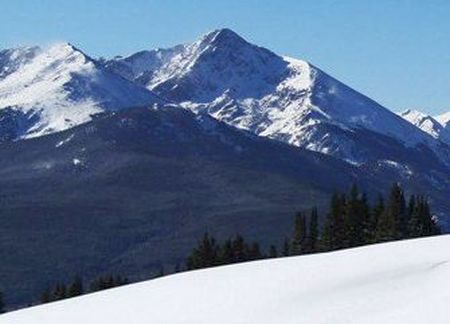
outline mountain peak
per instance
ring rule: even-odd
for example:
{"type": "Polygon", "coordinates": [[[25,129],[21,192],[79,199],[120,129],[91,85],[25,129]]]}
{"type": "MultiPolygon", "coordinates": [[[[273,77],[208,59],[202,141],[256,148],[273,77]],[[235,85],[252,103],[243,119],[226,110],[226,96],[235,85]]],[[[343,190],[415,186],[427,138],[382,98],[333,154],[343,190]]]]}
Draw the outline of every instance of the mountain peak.
{"type": "Polygon", "coordinates": [[[204,43],[217,44],[215,45],[222,44],[230,44],[243,43],[247,43],[242,37],[235,32],[230,29],[226,28],[221,28],[223,29],[217,29],[213,31],[208,33],[201,38],[201,42],[204,43]]]}
{"type": "Polygon", "coordinates": [[[68,42],[59,42],[50,46],[47,50],[47,54],[53,57],[67,57],[72,56],[81,57],[85,59],[85,61],[93,61],[93,59],[91,58],[81,50],[76,47],[72,44],[68,42]]]}

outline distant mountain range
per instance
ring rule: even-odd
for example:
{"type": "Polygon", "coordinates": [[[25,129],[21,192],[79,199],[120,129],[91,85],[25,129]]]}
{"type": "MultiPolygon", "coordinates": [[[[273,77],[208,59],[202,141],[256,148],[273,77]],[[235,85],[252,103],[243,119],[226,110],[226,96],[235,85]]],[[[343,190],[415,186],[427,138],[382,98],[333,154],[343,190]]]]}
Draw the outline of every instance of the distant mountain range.
{"type": "Polygon", "coordinates": [[[433,117],[419,111],[409,109],[399,114],[402,117],[411,123],[425,132],[447,144],[450,145],[450,112],[439,116],[433,117]]]}
{"type": "Polygon", "coordinates": [[[308,62],[280,56],[266,49],[251,44],[229,29],[221,29],[203,36],[196,42],[167,49],[151,50],[109,60],[92,58],[70,44],[58,44],[45,49],[33,47],[0,51],[0,155],[0,229],[0,255],[4,266],[0,271],[5,280],[1,287],[16,305],[26,302],[56,280],[64,280],[80,271],[89,278],[101,273],[121,273],[137,281],[164,266],[170,269],[183,258],[202,232],[209,230],[221,238],[240,233],[269,245],[273,236],[282,241],[296,211],[324,205],[334,190],[346,190],[353,182],[371,193],[385,192],[394,181],[401,182],[408,193],[426,194],[441,225],[448,229],[450,221],[450,143],[447,136],[450,115],[435,119],[412,112],[397,115],[328,75],[308,62]]]}

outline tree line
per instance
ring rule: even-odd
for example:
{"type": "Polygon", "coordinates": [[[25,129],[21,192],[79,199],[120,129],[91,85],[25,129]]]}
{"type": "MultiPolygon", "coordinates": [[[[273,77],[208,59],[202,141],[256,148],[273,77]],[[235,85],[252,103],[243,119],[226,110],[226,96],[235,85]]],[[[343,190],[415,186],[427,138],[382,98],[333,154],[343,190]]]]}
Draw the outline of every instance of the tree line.
{"type": "Polygon", "coordinates": [[[52,288],[47,288],[41,295],[40,299],[40,303],[46,303],[65,299],[82,295],[86,293],[94,292],[106,289],[117,287],[123,285],[128,284],[128,279],[119,275],[116,276],[110,275],[108,276],[100,277],[94,280],[90,283],[89,288],[85,287],[85,286],[81,277],[76,277],[72,282],[67,285],[63,283],[58,283],[52,288]]]}
{"type": "Polygon", "coordinates": [[[207,233],[203,237],[187,258],[186,266],[189,270],[272,257],[296,255],[331,251],[371,244],[411,238],[415,238],[441,234],[441,232],[435,218],[431,215],[429,203],[424,196],[411,195],[407,201],[403,190],[399,184],[394,184],[391,189],[387,201],[380,195],[373,204],[370,204],[367,194],[360,192],[357,186],[353,185],[348,193],[341,193],[337,192],[331,197],[329,207],[324,219],[323,226],[319,226],[319,216],[317,207],[313,207],[309,213],[300,212],[295,215],[291,237],[286,238],[280,249],[272,244],[266,253],[262,252],[257,242],[247,244],[242,236],[237,235],[235,239],[229,239],[221,243],[207,233]]]}

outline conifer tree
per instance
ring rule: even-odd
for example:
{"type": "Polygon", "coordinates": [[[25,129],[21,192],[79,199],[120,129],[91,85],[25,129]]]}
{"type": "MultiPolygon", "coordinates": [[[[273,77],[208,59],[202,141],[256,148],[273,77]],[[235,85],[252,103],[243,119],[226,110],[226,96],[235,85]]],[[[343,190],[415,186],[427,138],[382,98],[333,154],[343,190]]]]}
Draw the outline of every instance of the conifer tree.
{"type": "Polygon", "coordinates": [[[275,245],[271,245],[269,249],[269,256],[270,258],[274,258],[278,257],[278,255],[277,250],[275,245]]]}
{"type": "Polygon", "coordinates": [[[420,237],[440,234],[439,228],[432,216],[430,212],[429,204],[425,198],[421,196],[415,198],[414,210],[412,211],[411,218],[409,222],[409,231],[410,237],[420,237]]]}
{"type": "Polygon", "coordinates": [[[41,303],[47,303],[51,301],[52,299],[51,293],[50,289],[47,288],[41,295],[40,300],[41,303]]]}
{"type": "Polygon", "coordinates": [[[303,253],[305,250],[305,246],[307,234],[306,220],[305,216],[301,213],[297,213],[295,220],[294,236],[293,238],[291,252],[292,254],[297,255],[303,253]]]}
{"type": "Polygon", "coordinates": [[[4,296],[2,292],[0,292],[0,313],[4,313],[5,311],[5,305],[4,296]]]}
{"type": "Polygon", "coordinates": [[[382,195],[379,195],[379,196],[370,214],[370,220],[368,226],[368,242],[366,243],[375,243],[377,240],[377,226],[380,219],[382,215],[385,211],[385,207],[384,200],[382,195]]]}
{"type": "Polygon", "coordinates": [[[362,202],[359,197],[359,191],[355,183],[351,188],[349,198],[345,207],[345,238],[344,247],[352,247],[361,245],[364,241],[364,221],[363,213],[362,202]]]}
{"type": "Polygon", "coordinates": [[[72,283],[69,288],[68,295],[69,297],[73,297],[82,295],[84,291],[83,290],[83,285],[81,277],[79,277],[77,276],[72,283]]]}
{"type": "Polygon", "coordinates": [[[61,300],[67,298],[67,293],[66,286],[62,283],[58,283],[55,288],[53,294],[52,300],[61,300]]]}
{"type": "Polygon", "coordinates": [[[319,230],[318,227],[318,212],[316,207],[314,207],[311,212],[308,235],[308,253],[312,253],[317,251],[318,247],[319,230]]]}
{"type": "Polygon", "coordinates": [[[331,199],[330,211],[327,215],[323,232],[322,237],[322,248],[326,251],[330,251],[338,249],[345,247],[346,238],[345,229],[345,213],[346,199],[345,195],[341,195],[338,193],[334,193],[331,199]]]}
{"type": "Polygon", "coordinates": [[[205,233],[202,240],[199,243],[198,247],[193,250],[187,261],[187,269],[196,269],[208,267],[213,266],[218,264],[218,257],[219,251],[218,247],[214,238],[209,237],[208,233],[205,233]]]}
{"type": "Polygon", "coordinates": [[[235,263],[246,261],[248,248],[247,248],[243,238],[241,235],[237,235],[233,242],[232,241],[233,258],[232,262],[235,263]]]}
{"type": "Polygon", "coordinates": [[[247,255],[247,259],[250,260],[257,260],[262,258],[262,255],[259,244],[256,242],[254,242],[248,249],[247,255]]]}
{"type": "Polygon", "coordinates": [[[283,256],[287,256],[291,255],[290,246],[290,244],[288,238],[285,238],[283,246],[282,255],[283,256]]]}
{"type": "Polygon", "coordinates": [[[379,217],[377,225],[376,240],[379,242],[383,242],[395,240],[403,237],[405,232],[404,228],[405,226],[404,222],[406,221],[405,212],[406,214],[405,202],[402,189],[400,187],[396,182],[391,189],[388,201],[385,209],[382,215],[379,217]]]}
{"type": "Polygon", "coordinates": [[[222,264],[229,264],[233,262],[234,260],[233,248],[233,244],[231,240],[229,239],[227,239],[220,250],[219,263],[222,264]]]}

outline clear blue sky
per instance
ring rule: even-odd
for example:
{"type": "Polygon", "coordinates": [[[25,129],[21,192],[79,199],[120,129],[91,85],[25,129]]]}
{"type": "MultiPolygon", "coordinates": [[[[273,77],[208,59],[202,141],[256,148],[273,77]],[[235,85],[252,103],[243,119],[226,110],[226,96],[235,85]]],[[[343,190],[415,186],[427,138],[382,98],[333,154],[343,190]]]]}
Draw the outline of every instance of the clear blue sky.
{"type": "Polygon", "coordinates": [[[175,44],[193,41],[201,35],[216,28],[229,27],[250,41],[279,53],[307,60],[349,85],[397,112],[405,108],[419,108],[433,114],[450,110],[450,1],[444,0],[389,1],[385,0],[313,0],[309,1],[293,0],[273,1],[241,0],[128,0],[79,0],[75,1],[55,0],[15,0],[2,2],[0,6],[0,48],[29,44],[45,44],[62,40],[71,42],[94,57],[103,56],[109,57],[119,54],[128,54],[138,50],[170,46],[175,44]]]}

